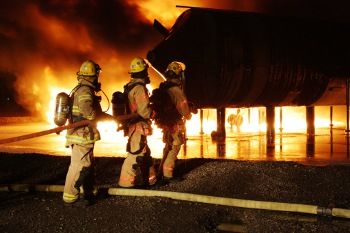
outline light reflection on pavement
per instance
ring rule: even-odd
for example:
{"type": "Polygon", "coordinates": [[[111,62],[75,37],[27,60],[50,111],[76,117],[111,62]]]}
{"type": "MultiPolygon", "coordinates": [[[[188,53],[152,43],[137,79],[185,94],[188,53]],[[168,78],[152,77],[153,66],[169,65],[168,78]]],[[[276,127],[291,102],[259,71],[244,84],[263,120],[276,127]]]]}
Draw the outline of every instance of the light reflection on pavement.
{"type": "MultiPolygon", "coordinates": [[[[234,133],[227,129],[227,136],[225,142],[218,143],[213,141],[209,135],[205,135],[189,136],[185,147],[182,148],[178,157],[179,159],[188,158],[211,158],[224,159],[247,160],[297,161],[303,163],[325,164],[334,163],[349,163],[347,144],[347,138],[343,129],[334,129],[331,134],[329,129],[316,129],[315,145],[307,145],[307,137],[305,133],[294,133],[282,134],[282,138],[276,131],[275,150],[266,150],[265,133],[234,133]]],[[[70,149],[65,147],[65,131],[59,135],[52,134],[31,139],[0,145],[0,152],[17,153],[35,153],[62,156],[70,156],[70,149]]],[[[112,129],[112,133],[110,132],[106,133],[101,130],[101,136],[102,140],[97,142],[95,148],[95,156],[116,157],[125,157],[126,153],[125,150],[127,139],[122,132],[112,129]]],[[[0,128],[0,139],[8,138],[50,129],[54,126],[44,123],[21,123],[19,124],[2,125],[0,128]]],[[[163,144],[160,131],[155,131],[154,135],[148,137],[148,142],[154,158],[161,158],[162,154],[163,144]]]]}

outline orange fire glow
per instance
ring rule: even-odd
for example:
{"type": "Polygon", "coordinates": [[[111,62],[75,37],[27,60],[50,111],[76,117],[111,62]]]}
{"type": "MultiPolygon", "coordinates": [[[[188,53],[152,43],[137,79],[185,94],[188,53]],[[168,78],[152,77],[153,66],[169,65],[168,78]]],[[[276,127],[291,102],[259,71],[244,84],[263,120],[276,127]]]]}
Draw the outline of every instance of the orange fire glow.
{"type": "Polygon", "coordinates": [[[90,35],[89,35],[85,26],[74,22],[69,22],[68,26],[64,22],[52,17],[43,14],[39,11],[38,6],[33,5],[28,7],[28,12],[31,16],[31,20],[32,24],[41,36],[51,42],[51,44],[56,46],[70,51],[74,51],[85,52],[93,49],[93,41],[90,35]],[[77,39],[77,35],[79,35],[79,39],[77,39]]]}
{"type": "MultiPolygon", "coordinates": [[[[235,128],[231,129],[227,121],[226,123],[226,130],[229,134],[236,133],[236,135],[240,135],[242,133],[263,133],[266,131],[265,116],[265,108],[261,107],[262,108],[242,108],[240,112],[243,118],[243,122],[239,133],[235,128]]],[[[284,133],[293,132],[305,132],[306,126],[305,111],[305,107],[283,107],[282,110],[283,116],[282,127],[284,133]]],[[[117,131],[117,124],[112,121],[102,121],[97,123],[97,126],[103,141],[107,147],[118,143],[118,145],[126,145],[127,141],[123,131],[117,131]]],[[[215,131],[217,127],[216,120],[216,110],[212,109],[203,109],[203,131],[204,135],[210,135],[212,131],[215,131]]],[[[153,134],[149,138],[149,145],[158,145],[157,148],[152,148],[154,152],[159,152],[151,154],[155,158],[161,158],[162,154],[159,148],[163,148],[163,145],[159,145],[162,138],[162,131],[153,124],[153,134]]],[[[58,87],[50,87],[50,96],[49,111],[46,112],[47,119],[53,126],[53,116],[55,105],[55,99],[57,94],[62,91],[69,93],[69,89],[66,89],[58,87]]],[[[316,115],[316,120],[315,124],[316,128],[328,128],[330,123],[329,119],[326,116],[329,107],[316,107],[315,113],[316,115]],[[317,115],[321,115],[321,117],[317,117],[317,115]]],[[[196,114],[192,116],[192,119],[186,122],[186,130],[187,136],[191,137],[200,135],[200,114],[196,114]]],[[[276,133],[279,133],[280,124],[279,115],[280,109],[279,107],[275,109],[276,121],[275,119],[275,125],[276,133]]],[[[335,127],[344,127],[344,123],[338,120],[334,120],[333,123],[335,127]]],[[[226,111],[226,116],[237,112],[237,109],[228,108],[226,111]]],[[[186,143],[190,147],[194,142],[190,140],[186,143]]],[[[236,145],[233,145],[233,150],[237,151],[236,145]]],[[[178,158],[183,158],[184,154],[181,153],[178,158]]],[[[111,109],[107,112],[111,115],[111,109]]],[[[152,85],[149,89],[153,89],[152,85]]],[[[233,155],[234,153],[227,153],[233,155]]]]}
{"type": "MultiPolygon", "coordinates": [[[[182,8],[176,8],[176,4],[174,1],[164,0],[165,1],[148,0],[144,1],[132,0],[127,1],[131,4],[135,4],[136,5],[140,8],[146,19],[148,19],[150,23],[153,23],[154,18],[155,19],[159,20],[162,24],[168,28],[170,28],[173,24],[178,16],[186,9],[182,8]]],[[[200,2],[198,1],[191,1],[194,2],[200,2]]]]}
{"type": "Polygon", "coordinates": [[[128,0],[129,4],[133,4],[138,6],[143,14],[149,21],[152,24],[155,18],[162,23],[165,27],[170,28],[174,23],[178,16],[190,7],[214,8],[215,9],[232,9],[242,11],[256,11],[259,7],[257,3],[253,1],[228,0],[212,1],[194,0],[190,1],[182,0],[165,0],[161,1],[155,0],[147,0],[143,1],[133,0],[128,0]]]}
{"type": "MultiPolygon", "coordinates": [[[[134,56],[141,56],[148,48],[144,48],[137,52],[126,54],[110,48],[88,30],[88,26],[77,22],[66,21],[51,16],[40,11],[38,6],[30,3],[23,13],[26,15],[26,21],[18,19],[20,24],[31,29],[36,32],[43,42],[39,47],[37,53],[22,55],[21,63],[14,65],[19,69],[16,73],[19,77],[15,86],[20,96],[20,103],[32,112],[41,114],[42,118],[52,123],[56,96],[61,91],[68,93],[76,84],[76,74],[82,61],[66,55],[81,53],[98,62],[102,68],[100,80],[103,89],[110,99],[115,90],[121,90],[123,86],[129,79],[128,72],[129,63],[134,56]],[[47,59],[49,53],[60,55],[51,61],[47,59]],[[49,46],[45,42],[50,42],[49,46]]],[[[149,24],[155,19],[160,20],[165,26],[170,27],[176,19],[187,8],[176,8],[176,5],[189,5],[188,1],[174,1],[168,0],[162,1],[148,0],[144,1],[128,0],[129,4],[137,6],[149,24]]],[[[279,108],[276,108],[276,129],[282,128],[286,131],[305,130],[306,126],[304,107],[283,107],[283,125],[279,126],[279,108]]],[[[248,109],[242,109],[243,122],[240,128],[241,132],[258,132],[266,130],[263,108],[250,108],[248,113],[248,109]]],[[[191,6],[217,8],[233,8],[237,10],[253,10],[257,7],[252,3],[242,3],[238,1],[203,1],[197,0],[190,2],[191,6]]],[[[216,115],[215,110],[204,109],[203,130],[205,134],[209,134],[216,129],[216,115]]],[[[200,123],[199,114],[193,116],[191,120],[187,122],[187,135],[197,135],[200,131],[200,123]]],[[[112,133],[108,133],[112,139],[115,132],[112,123],[102,123],[98,125],[104,133],[112,129],[112,133]]],[[[329,127],[329,117],[316,117],[316,127],[329,127]]],[[[153,86],[157,86],[161,80],[150,72],[153,86]]],[[[102,108],[106,109],[110,100],[103,97],[102,108]]],[[[13,37],[19,36],[14,32],[8,29],[6,35],[13,37]]],[[[226,116],[237,111],[234,109],[227,109],[226,116]]],[[[345,125],[338,120],[334,120],[333,125],[345,125]]],[[[231,127],[226,121],[226,127],[231,127]]]]}
{"type": "MultiPolygon", "coordinates": [[[[103,89],[110,99],[113,92],[122,88],[129,78],[127,73],[129,64],[134,56],[143,56],[148,49],[146,47],[135,50],[129,53],[120,51],[105,43],[102,38],[97,37],[88,25],[78,20],[72,21],[44,11],[39,5],[33,3],[23,4],[23,17],[16,18],[15,21],[21,28],[25,28],[32,33],[35,46],[32,50],[21,43],[14,49],[11,59],[1,59],[0,67],[9,67],[18,76],[15,89],[19,95],[17,101],[34,115],[47,119],[49,111],[52,116],[52,98],[56,89],[70,91],[76,84],[76,73],[83,61],[76,58],[81,57],[94,60],[103,68],[100,80],[103,89]]],[[[145,20],[150,24],[154,19],[158,19],[168,27],[172,25],[176,19],[186,8],[176,8],[176,5],[188,5],[187,1],[158,1],[150,0],[142,1],[128,0],[129,5],[136,7],[140,13],[140,21],[145,20]]],[[[2,28],[1,32],[13,39],[21,37],[21,33],[9,28],[2,28]]],[[[191,1],[191,6],[214,7],[214,3],[208,3],[204,1],[191,1]]],[[[70,1],[57,6],[72,7],[76,5],[76,1],[70,1]]],[[[228,1],[218,1],[215,5],[219,8],[229,5],[228,1]]],[[[105,110],[109,101],[103,98],[102,106],[105,110]]],[[[151,81],[156,85],[162,80],[156,77],[156,82],[151,81]]],[[[234,3],[238,7],[242,7],[239,3],[234,3]]]]}

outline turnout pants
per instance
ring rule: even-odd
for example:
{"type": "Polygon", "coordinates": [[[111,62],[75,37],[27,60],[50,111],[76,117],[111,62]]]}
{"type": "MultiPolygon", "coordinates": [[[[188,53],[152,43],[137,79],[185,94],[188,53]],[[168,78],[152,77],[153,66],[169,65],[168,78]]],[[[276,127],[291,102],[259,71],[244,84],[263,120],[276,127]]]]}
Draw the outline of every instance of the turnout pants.
{"type": "Polygon", "coordinates": [[[183,131],[179,131],[171,132],[171,130],[165,130],[163,136],[163,141],[165,142],[164,155],[167,158],[164,160],[163,167],[163,176],[166,178],[172,178],[174,174],[175,162],[177,160],[177,156],[181,148],[181,146],[184,142],[185,138],[184,137],[184,133],[183,131]]]}
{"type": "Polygon", "coordinates": [[[128,153],[126,158],[123,163],[118,184],[119,186],[124,187],[130,187],[148,185],[152,185],[156,183],[156,175],[152,159],[150,155],[150,150],[147,144],[147,140],[146,136],[141,133],[136,129],[129,137],[127,148],[128,153]]]}
{"type": "Polygon", "coordinates": [[[85,146],[74,144],[72,147],[71,161],[66,177],[63,196],[63,201],[68,203],[72,203],[76,201],[79,197],[80,187],[82,187],[84,191],[84,197],[88,199],[88,198],[92,197],[93,193],[94,176],[93,157],[93,152],[94,144],[85,146]]]}

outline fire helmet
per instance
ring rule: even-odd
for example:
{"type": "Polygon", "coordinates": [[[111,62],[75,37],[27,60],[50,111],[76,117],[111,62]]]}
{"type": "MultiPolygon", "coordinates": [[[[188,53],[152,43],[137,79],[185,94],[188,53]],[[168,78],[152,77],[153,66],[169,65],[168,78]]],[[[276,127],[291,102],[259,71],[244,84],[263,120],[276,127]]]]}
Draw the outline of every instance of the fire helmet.
{"type": "Polygon", "coordinates": [[[130,72],[130,74],[137,73],[141,72],[148,68],[148,66],[144,59],[140,58],[141,57],[137,57],[135,58],[131,61],[130,68],[129,74],[130,72]]]}
{"type": "Polygon", "coordinates": [[[84,62],[83,62],[81,66],[79,72],[78,70],[77,75],[82,76],[96,76],[100,73],[101,69],[99,65],[93,61],[92,60],[88,60],[84,62]]]}
{"type": "Polygon", "coordinates": [[[179,76],[185,69],[186,68],[184,63],[176,61],[174,61],[170,63],[167,68],[165,72],[171,71],[174,72],[176,76],[179,76]]]}

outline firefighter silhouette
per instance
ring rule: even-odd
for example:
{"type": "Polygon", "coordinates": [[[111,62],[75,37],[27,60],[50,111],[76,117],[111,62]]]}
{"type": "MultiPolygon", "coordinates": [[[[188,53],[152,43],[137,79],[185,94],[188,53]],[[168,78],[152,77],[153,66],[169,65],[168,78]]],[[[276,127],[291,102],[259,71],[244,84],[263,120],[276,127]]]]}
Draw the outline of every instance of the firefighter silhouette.
{"type": "Polygon", "coordinates": [[[236,131],[239,132],[240,132],[240,128],[243,123],[243,118],[240,112],[240,109],[237,109],[236,114],[230,114],[228,117],[227,121],[229,124],[231,128],[231,130],[233,130],[235,126],[236,127],[236,131]]]}

